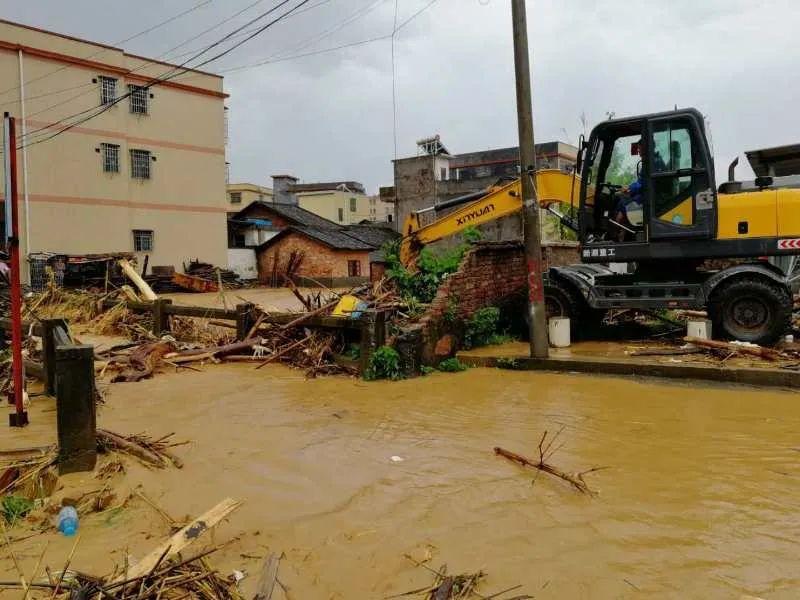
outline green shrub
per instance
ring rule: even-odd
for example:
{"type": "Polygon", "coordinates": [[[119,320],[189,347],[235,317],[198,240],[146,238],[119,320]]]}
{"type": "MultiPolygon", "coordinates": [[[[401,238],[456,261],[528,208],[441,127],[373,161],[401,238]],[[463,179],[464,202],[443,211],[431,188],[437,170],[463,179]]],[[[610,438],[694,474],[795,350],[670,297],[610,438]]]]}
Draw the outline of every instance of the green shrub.
{"type": "Polygon", "coordinates": [[[433,373],[436,372],[436,368],[426,365],[422,365],[420,369],[421,374],[424,376],[424,375],[428,375],[433,373]]]}
{"type": "MultiPolygon", "coordinates": [[[[382,249],[387,263],[387,274],[395,283],[401,296],[407,302],[413,300],[423,303],[430,303],[435,296],[441,283],[447,275],[456,271],[465,253],[469,248],[469,244],[465,242],[450,250],[435,252],[427,248],[423,248],[417,261],[417,273],[409,273],[399,260],[400,240],[387,243],[382,249]]],[[[463,236],[472,239],[480,239],[480,232],[476,230],[472,232],[468,229],[463,232],[463,236]]]]}
{"type": "Polygon", "coordinates": [[[498,333],[497,330],[500,317],[500,310],[496,307],[486,307],[476,311],[465,323],[464,347],[468,349],[489,344],[494,336],[498,333]]]}
{"type": "Polygon", "coordinates": [[[370,380],[388,379],[395,380],[403,379],[403,374],[400,365],[400,357],[396,350],[388,346],[383,346],[376,349],[370,357],[366,371],[363,379],[370,380]]]}
{"type": "Polygon", "coordinates": [[[13,525],[17,521],[23,518],[33,509],[34,503],[29,499],[13,495],[6,495],[0,501],[0,512],[5,520],[9,525],[13,525]]]}
{"type": "Polygon", "coordinates": [[[439,371],[446,372],[458,372],[466,370],[469,366],[461,362],[456,357],[452,357],[441,361],[437,367],[439,371]]]}
{"type": "Polygon", "coordinates": [[[482,240],[483,236],[482,232],[473,225],[468,225],[462,232],[462,239],[468,244],[473,244],[478,242],[482,240]]]}

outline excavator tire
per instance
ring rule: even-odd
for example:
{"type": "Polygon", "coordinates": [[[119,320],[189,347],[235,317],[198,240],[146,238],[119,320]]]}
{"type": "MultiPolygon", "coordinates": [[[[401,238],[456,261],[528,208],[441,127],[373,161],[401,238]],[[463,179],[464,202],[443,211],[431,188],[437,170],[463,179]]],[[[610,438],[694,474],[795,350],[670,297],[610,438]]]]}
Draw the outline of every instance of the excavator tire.
{"type": "Polygon", "coordinates": [[[792,308],[792,297],[788,288],[765,278],[754,276],[741,276],[721,284],[713,293],[708,305],[708,312],[712,320],[714,336],[764,345],[774,343],[789,327],[792,308]]]}
{"type": "Polygon", "coordinates": [[[602,320],[603,312],[591,309],[585,301],[571,285],[557,279],[551,278],[545,282],[544,289],[546,313],[547,319],[558,316],[569,317],[572,340],[590,337],[596,331],[602,320]]]}

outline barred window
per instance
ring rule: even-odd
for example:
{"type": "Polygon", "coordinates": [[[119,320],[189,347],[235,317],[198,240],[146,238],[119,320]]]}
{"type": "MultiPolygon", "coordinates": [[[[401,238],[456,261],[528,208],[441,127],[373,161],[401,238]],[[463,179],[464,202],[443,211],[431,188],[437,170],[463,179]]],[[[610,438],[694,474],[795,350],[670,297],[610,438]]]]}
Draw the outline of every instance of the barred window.
{"type": "Polygon", "coordinates": [[[101,143],[101,152],[103,163],[103,171],[109,173],[117,173],[120,171],[119,158],[119,154],[120,146],[115,144],[101,143]]]}
{"type": "Polygon", "coordinates": [[[134,252],[149,252],[153,250],[153,230],[133,230],[133,234],[134,252]]]}
{"type": "Polygon", "coordinates": [[[99,76],[101,103],[103,105],[112,104],[116,99],[116,89],[117,79],[105,76],[99,76]]]}
{"type": "Polygon", "coordinates": [[[236,204],[241,203],[242,199],[242,195],[241,192],[231,192],[230,195],[230,202],[234,204],[236,204]]]}
{"type": "Polygon", "coordinates": [[[137,179],[150,179],[151,173],[150,171],[151,155],[150,151],[135,149],[130,150],[131,173],[131,177],[137,179]]]}
{"type": "Polygon", "coordinates": [[[356,212],[357,210],[357,199],[351,197],[350,200],[350,211],[352,212],[356,212]]]}
{"type": "Polygon", "coordinates": [[[136,114],[148,114],[148,107],[149,91],[147,87],[132,85],[128,86],[130,97],[130,112],[136,114]]]}

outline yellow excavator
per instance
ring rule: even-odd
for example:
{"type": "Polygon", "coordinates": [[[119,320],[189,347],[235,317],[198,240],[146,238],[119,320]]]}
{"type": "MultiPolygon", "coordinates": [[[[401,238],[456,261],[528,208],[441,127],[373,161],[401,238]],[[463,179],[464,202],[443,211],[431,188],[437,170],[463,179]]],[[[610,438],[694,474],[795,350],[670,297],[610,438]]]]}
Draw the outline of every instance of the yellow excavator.
{"type": "MultiPolygon", "coordinates": [[[[577,231],[582,264],[550,268],[546,274],[545,291],[548,314],[570,316],[574,332],[580,335],[582,323],[599,318],[610,308],[659,309],[707,309],[715,337],[770,344],[789,328],[792,305],[792,268],[780,268],[767,258],[800,254],[800,144],[746,153],[757,177],[752,181],[735,181],[736,158],[728,169],[728,181],[717,186],[702,113],[692,108],[665,112],[605,121],[593,129],[588,140],[581,140],[574,174],[548,169],[534,174],[539,204],[558,216],[564,224],[577,231]],[[562,214],[555,206],[568,204],[577,218],[562,214]],[[624,270],[609,267],[609,263],[627,263],[624,270]],[[722,266],[715,269],[708,264],[715,262],[722,266]]],[[[413,271],[420,250],[427,244],[522,209],[520,180],[447,201],[411,214],[404,224],[400,261],[413,271]],[[433,211],[435,219],[423,225],[424,213],[433,211]]]]}

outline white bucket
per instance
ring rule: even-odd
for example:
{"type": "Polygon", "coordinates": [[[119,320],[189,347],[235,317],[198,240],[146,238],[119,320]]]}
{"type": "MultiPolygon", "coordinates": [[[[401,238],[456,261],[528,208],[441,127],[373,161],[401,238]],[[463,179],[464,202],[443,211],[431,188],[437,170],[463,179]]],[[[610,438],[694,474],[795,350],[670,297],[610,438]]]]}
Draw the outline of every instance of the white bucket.
{"type": "Polygon", "coordinates": [[[707,319],[692,319],[687,322],[687,336],[707,340],[712,339],[712,322],[707,319]]]}
{"type": "Polygon", "coordinates": [[[558,348],[562,348],[569,347],[571,343],[570,334],[570,319],[567,317],[553,317],[549,319],[548,327],[549,333],[549,340],[551,345],[558,348]]]}

